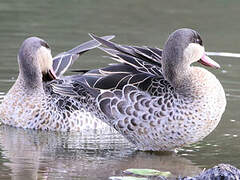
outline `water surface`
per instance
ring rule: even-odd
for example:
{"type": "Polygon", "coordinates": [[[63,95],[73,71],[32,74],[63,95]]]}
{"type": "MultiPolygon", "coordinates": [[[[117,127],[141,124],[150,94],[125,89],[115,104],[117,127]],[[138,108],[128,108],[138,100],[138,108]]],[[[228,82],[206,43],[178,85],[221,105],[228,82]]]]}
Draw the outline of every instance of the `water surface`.
{"type": "MultiPolygon", "coordinates": [[[[161,48],[169,34],[176,29],[184,27],[190,27],[200,32],[207,51],[239,52],[240,42],[240,33],[239,14],[240,2],[235,0],[226,1],[222,0],[203,1],[195,0],[148,1],[142,0],[124,0],[120,1],[112,0],[101,1],[95,0],[67,0],[36,1],[24,0],[2,0],[0,4],[0,92],[0,98],[4,95],[12,85],[17,77],[18,67],[16,58],[19,46],[26,37],[33,36],[38,36],[44,39],[50,44],[53,55],[73,47],[90,39],[87,33],[91,32],[100,35],[116,34],[115,42],[127,44],[157,46],[161,48]]],[[[135,150],[135,148],[120,136],[116,134],[103,134],[93,133],[88,136],[76,133],[60,133],[25,130],[4,126],[0,126],[0,179],[105,179],[110,176],[121,175],[122,171],[128,168],[153,168],[165,171],[171,171],[174,176],[182,175],[183,176],[196,174],[203,168],[208,168],[219,163],[229,163],[240,168],[239,150],[240,122],[240,99],[239,80],[240,58],[212,57],[223,66],[221,70],[208,69],[217,76],[223,85],[227,95],[228,105],[220,123],[214,132],[202,141],[196,144],[180,149],[177,154],[165,154],[141,152],[135,150]]],[[[79,68],[84,69],[101,67],[113,61],[101,57],[102,53],[95,49],[80,58],[73,68],[79,68]]]]}

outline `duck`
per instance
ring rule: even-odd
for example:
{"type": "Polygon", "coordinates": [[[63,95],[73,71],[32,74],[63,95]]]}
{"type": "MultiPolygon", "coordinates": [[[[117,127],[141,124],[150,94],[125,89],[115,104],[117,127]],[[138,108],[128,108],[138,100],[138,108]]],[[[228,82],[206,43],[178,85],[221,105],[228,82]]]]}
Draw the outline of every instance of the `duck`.
{"type": "MultiPolygon", "coordinates": [[[[95,48],[100,45],[95,39],[84,43],[68,51],[59,54],[53,58],[52,57],[50,48],[47,42],[38,37],[28,37],[22,44],[19,50],[18,56],[19,74],[14,84],[5,96],[0,106],[0,118],[2,123],[8,125],[20,128],[31,129],[57,131],[82,131],[92,129],[112,130],[111,128],[97,117],[97,108],[94,107],[94,95],[95,91],[88,88],[83,84],[74,81],[74,77],[82,75],[70,76],[62,76],[67,70],[76,60],[79,56],[85,52],[95,48]],[[76,98],[70,95],[65,95],[64,92],[60,93],[54,93],[52,84],[61,84],[66,83],[75,87],[78,88],[78,97],[76,98]]],[[[106,36],[102,39],[109,40],[115,36],[106,36]]]]}
{"type": "Polygon", "coordinates": [[[139,150],[148,151],[173,151],[178,148],[200,141],[212,132],[218,124],[225,110],[226,104],[226,98],[224,90],[220,82],[213,73],[202,67],[193,65],[193,63],[198,62],[206,66],[219,69],[220,65],[209,57],[206,54],[202,39],[197,31],[187,28],[181,28],[170,34],[163,47],[163,49],[144,46],[137,46],[121,45],[101,38],[92,34],[89,35],[103,45],[98,48],[107,53],[110,58],[118,62],[105,67],[88,71],[82,77],[86,86],[99,90],[96,99],[96,104],[100,110],[105,116],[105,120],[109,125],[113,127],[129,141],[135,145],[139,150]]]}

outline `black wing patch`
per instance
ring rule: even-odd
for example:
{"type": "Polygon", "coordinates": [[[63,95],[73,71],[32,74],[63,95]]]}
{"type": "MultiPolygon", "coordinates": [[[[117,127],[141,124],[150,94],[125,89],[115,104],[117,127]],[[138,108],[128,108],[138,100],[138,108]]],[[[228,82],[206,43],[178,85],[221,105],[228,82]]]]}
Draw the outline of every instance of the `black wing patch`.
{"type": "Polygon", "coordinates": [[[98,47],[105,52],[114,60],[115,60],[121,64],[110,65],[104,68],[87,72],[83,76],[89,86],[94,88],[108,90],[122,90],[124,86],[129,85],[133,85],[143,91],[147,91],[152,95],[156,96],[160,95],[164,92],[172,91],[173,89],[169,82],[165,80],[165,79],[162,73],[162,66],[161,62],[162,50],[157,48],[145,47],[132,46],[120,45],[112,42],[93,35],[90,35],[100,43],[107,47],[98,47]]]}

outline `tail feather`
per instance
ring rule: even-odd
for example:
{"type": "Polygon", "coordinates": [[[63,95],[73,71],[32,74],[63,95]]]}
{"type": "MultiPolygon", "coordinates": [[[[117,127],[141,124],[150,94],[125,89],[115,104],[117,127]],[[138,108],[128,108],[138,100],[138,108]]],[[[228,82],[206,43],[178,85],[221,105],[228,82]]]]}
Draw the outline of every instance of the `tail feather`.
{"type": "Polygon", "coordinates": [[[92,38],[100,42],[100,43],[109,48],[98,47],[102,50],[106,52],[110,55],[114,57],[119,56],[119,54],[127,56],[131,56],[137,58],[142,61],[155,65],[161,67],[161,58],[160,53],[161,55],[161,50],[157,48],[140,47],[134,46],[120,45],[104,39],[100,37],[96,36],[92,34],[89,34],[92,38]]]}
{"type": "MultiPolygon", "coordinates": [[[[90,40],[90,41],[83,43],[76,47],[66,52],[63,52],[59,54],[55,57],[53,59],[53,68],[55,72],[55,73],[58,77],[65,73],[70,66],[77,60],[80,55],[84,53],[101,45],[102,44],[95,40],[90,40]]],[[[107,40],[109,40],[115,37],[116,36],[112,35],[110,36],[103,36],[102,39],[107,40]]]]}

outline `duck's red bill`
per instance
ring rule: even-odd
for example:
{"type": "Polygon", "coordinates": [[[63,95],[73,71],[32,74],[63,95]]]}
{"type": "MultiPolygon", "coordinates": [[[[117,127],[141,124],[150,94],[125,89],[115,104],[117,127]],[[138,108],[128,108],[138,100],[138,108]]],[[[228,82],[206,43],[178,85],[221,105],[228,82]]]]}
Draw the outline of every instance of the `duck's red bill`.
{"type": "Polygon", "coordinates": [[[42,74],[43,76],[42,77],[43,81],[48,82],[46,81],[51,81],[55,79],[57,79],[57,77],[53,69],[54,68],[51,68],[47,70],[48,71],[42,74]]]}
{"type": "Polygon", "coordinates": [[[216,62],[206,55],[204,54],[200,60],[199,61],[200,63],[206,66],[208,66],[216,68],[220,68],[220,65],[216,62]]]}
{"type": "Polygon", "coordinates": [[[52,78],[53,79],[57,79],[57,77],[52,67],[50,70],[49,68],[49,73],[52,78]]]}

